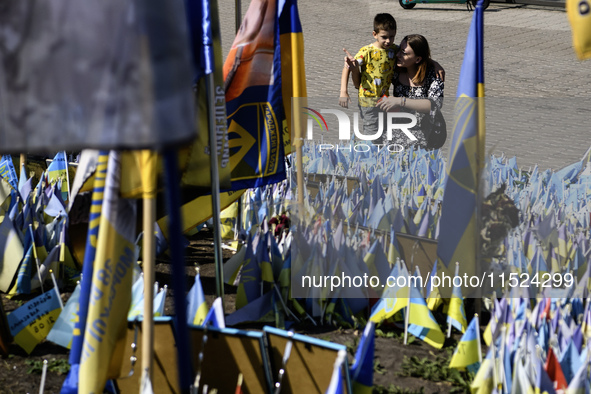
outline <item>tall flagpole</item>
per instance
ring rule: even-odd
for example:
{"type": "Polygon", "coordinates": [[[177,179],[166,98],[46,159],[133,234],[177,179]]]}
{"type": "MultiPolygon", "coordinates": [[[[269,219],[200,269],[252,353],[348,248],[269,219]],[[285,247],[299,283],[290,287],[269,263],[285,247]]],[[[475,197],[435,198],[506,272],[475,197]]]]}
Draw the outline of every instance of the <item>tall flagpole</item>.
{"type": "Polygon", "coordinates": [[[206,82],[208,102],[208,114],[210,154],[212,211],[213,219],[214,245],[214,254],[216,273],[216,295],[222,299],[222,310],[224,305],[223,299],[224,295],[223,272],[223,268],[221,230],[220,185],[218,165],[218,153],[215,112],[215,87],[214,74],[213,72],[206,76],[206,82]]]}
{"type": "Polygon", "coordinates": [[[235,0],[235,29],[236,33],[238,33],[241,23],[241,0],[235,0]]]}
{"type": "Polygon", "coordinates": [[[182,393],[188,392],[192,379],[192,361],[190,353],[190,340],[187,322],[186,297],[185,248],[183,242],[180,191],[180,184],[178,160],[178,154],[176,150],[168,149],[163,154],[164,158],[167,204],[169,213],[168,218],[169,242],[173,273],[173,290],[176,318],[176,322],[174,326],[176,330],[177,360],[180,389],[182,393]]]}
{"type": "Polygon", "coordinates": [[[142,252],[144,279],[144,316],[142,326],[142,379],[149,378],[151,383],[153,380],[153,353],[154,331],[153,308],[155,273],[155,240],[154,223],[156,219],[156,166],[157,156],[155,152],[151,151],[142,151],[135,153],[140,156],[143,196],[143,245],[142,252]]]}

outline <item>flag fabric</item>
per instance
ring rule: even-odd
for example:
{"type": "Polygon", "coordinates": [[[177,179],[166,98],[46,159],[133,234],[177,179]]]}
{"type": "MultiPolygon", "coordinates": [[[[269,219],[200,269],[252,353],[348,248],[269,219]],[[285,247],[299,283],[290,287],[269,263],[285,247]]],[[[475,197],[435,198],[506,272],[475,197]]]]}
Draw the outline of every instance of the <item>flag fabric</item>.
{"type": "Polygon", "coordinates": [[[307,97],[307,92],[304,61],[304,42],[297,4],[297,0],[287,0],[278,3],[283,6],[279,13],[279,31],[281,62],[281,77],[283,104],[285,116],[283,123],[283,142],[286,155],[291,152],[292,146],[291,142],[294,130],[292,130],[292,123],[297,127],[302,124],[299,120],[300,113],[298,112],[293,114],[295,117],[292,122],[292,105],[291,101],[292,97],[300,98],[307,97]]]}
{"type": "MultiPolygon", "coordinates": [[[[401,281],[397,280],[385,289],[380,300],[373,306],[369,321],[379,323],[389,318],[407,306],[409,294],[409,286],[397,286],[401,281]]],[[[400,264],[393,267],[389,277],[398,278],[402,277],[408,279],[408,273],[404,264],[400,264]]]]}
{"type": "Polygon", "coordinates": [[[428,308],[425,300],[415,285],[414,281],[410,281],[410,301],[409,306],[405,311],[405,313],[409,313],[408,320],[409,323],[408,332],[434,347],[439,349],[443,347],[445,337],[440,328],[439,325],[428,308]]]}
{"type": "Polygon", "coordinates": [[[558,390],[566,390],[568,386],[566,379],[561,366],[558,359],[553,351],[552,347],[549,347],[546,362],[544,368],[548,374],[551,380],[554,382],[555,386],[558,390]]]}
{"type": "Polygon", "coordinates": [[[68,300],[47,337],[48,340],[70,350],[72,341],[75,321],[76,321],[80,294],[80,284],[78,284],[68,300]]]}
{"type": "Polygon", "coordinates": [[[459,331],[463,333],[465,332],[467,325],[467,321],[461,287],[459,286],[455,286],[455,281],[453,281],[454,285],[453,284],[452,296],[449,302],[447,313],[447,322],[457,329],[459,331]]]}
{"type": "Polygon", "coordinates": [[[15,342],[29,354],[31,353],[38,343],[45,339],[58,318],[61,311],[60,303],[56,292],[52,290],[44,293],[32,299],[11,313],[7,317],[10,331],[13,337],[15,342]]]}
{"type": "Polygon", "coordinates": [[[283,126],[284,113],[281,86],[281,58],[279,38],[277,1],[267,0],[252,1],[245,14],[243,22],[233,43],[223,67],[225,83],[226,108],[228,116],[228,135],[230,150],[230,166],[232,170],[232,190],[261,186],[265,184],[277,182],[285,178],[283,135],[283,126]]]}
{"type": "Polygon", "coordinates": [[[214,301],[203,322],[203,326],[211,326],[217,328],[225,328],[225,322],[224,313],[222,305],[222,299],[219,297],[214,300],[214,301]]]}
{"type": "Polygon", "coordinates": [[[225,321],[228,326],[233,326],[240,323],[251,322],[266,322],[275,321],[274,309],[276,293],[275,291],[269,291],[253,301],[249,301],[246,305],[226,317],[225,321]]]}
{"type": "Polygon", "coordinates": [[[461,69],[458,85],[453,136],[448,163],[445,189],[443,198],[437,254],[441,262],[447,267],[453,262],[459,262],[461,270],[469,275],[475,273],[478,241],[477,216],[477,209],[479,190],[479,172],[483,165],[485,137],[484,112],[483,23],[483,8],[478,4],[475,9],[467,40],[464,59],[461,69]]]}
{"type": "Polygon", "coordinates": [[[581,60],[591,57],[591,19],[590,6],[587,1],[571,0],[566,0],[566,12],[571,26],[573,47],[577,56],[581,60]]]}
{"type": "Polygon", "coordinates": [[[195,281],[188,294],[187,295],[187,300],[188,310],[187,312],[188,324],[198,325],[202,325],[208,313],[208,307],[205,298],[199,274],[197,273],[195,277],[195,281]]]}
{"type": "Polygon", "coordinates": [[[131,321],[136,319],[143,315],[144,291],[144,277],[142,273],[136,280],[133,284],[131,290],[131,301],[127,319],[131,321]]]}
{"type": "Polygon", "coordinates": [[[352,382],[353,392],[357,394],[371,393],[373,386],[373,366],[375,346],[375,324],[371,321],[367,323],[367,324],[357,347],[354,364],[350,367],[350,375],[352,382]]]}
{"type": "Polygon", "coordinates": [[[467,367],[469,370],[476,371],[480,367],[479,356],[479,345],[478,340],[479,336],[476,330],[479,330],[478,323],[478,318],[474,317],[460,341],[450,361],[450,368],[455,368],[461,370],[465,370],[467,367]]]}
{"type": "MultiPolygon", "coordinates": [[[[80,164],[83,171],[78,171],[74,182],[73,195],[83,188],[81,178],[89,179],[88,173],[93,172],[92,183],[93,192],[92,194],[86,245],[82,270],[81,288],[76,320],[74,326],[71,350],[69,357],[70,370],[62,386],[61,393],[78,393],[78,374],[89,304],[97,242],[101,217],[108,161],[108,151],[95,152],[83,151],[82,155],[83,159],[80,164]]],[[[72,198],[71,204],[75,200],[72,198]]]]}
{"type": "Polygon", "coordinates": [[[69,176],[68,171],[68,163],[65,151],[61,151],[56,154],[54,158],[47,168],[47,174],[48,180],[52,185],[61,182],[61,186],[62,200],[67,202],[68,198],[68,187],[69,183],[67,177],[69,176]]]}
{"type": "MultiPolygon", "coordinates": [[[[19,269],[19,264],[23,258],[24,248],[20,238],[14,226],[13,222],[8,215],[5,215],[3,220],[0,224],[0,267],[2,267],[0,274],[0,291],[5,292],[9,291],[11,283],[13,280],[19,269]]],[[[3,183],[1,179],[0,178],[0,183],[3,183]]]]}
{"type": "Polygon", "coordinates": [[[335,361],[333,371],[330,382],[325,394],[341,394],[345,393],[343,382],[342,372],[343,368],[343,364],[347,356],[345,350],[339,350],[337,357],[335,361]]]}
{"type": "Polygon", "coordinates": [[[0,177],[5,179],[10,185],[13,190],[19,190],[19,179],[16,172],[12,158],[10,155],[3,155],[0,160],[0,177]]]}
{"type": "Polygon", "coordinates": [[[471,393],[486,394],[490,394],[493,392],[494,382],[494,376],[493,376],[495,368],[492,363],[496,362],[492,355],[493,351],[490,347],[486,357],[483,361],[474,378],[474,379],[470,385],[470,389],[471,393]]]}
{"type": "Polygon", "coordinates": [[[165,314],[165,303],[167,292],[167,287],[166,285],[156,294],[155,295],[153,301],[153,313],[154,317],[164,316],[165,314]]]}
{"type": "Polygon", "coordinates": [[[221,191],[231,188],[230,178],[231,172],[227,130],[226,109],[222,64],[223,60],[221,46],[218,6],[217,0],[185,1],[192,50],[193,82],[197,127],[199,131],[194,143],[190,146],[179,151],[179,167],[184,169],[181,179],[183,185],[211,188],[211,171],[209,127],[214,128],[217,148],[218,170],[221,191]],[[209,97],[214,97],[214,102],[209,101],[209,97]],[[215,124],[210,124],[210,120],[214,120],[215,124]],[[209,83],[213,79],[213,86],[209,83]]]}
{"type": "MultiPolygon", "coordinates": [[[[192,230],[200,224],[212,217],[213,213],[211,202],[211,195],[202,196],[183,204],[180,208],[182,217],[183,233],[186,233],[192,230]]],[[[235,191],[225,192],[220,193],[220,207],[222,210],[226,208],[241,197],[245,190],[239,190],[235,191]]],[[[169,220],[169,216],[166,216],[157,220],[157,224],[161,230],[162,234],[167,241],[169,241],[169,229],[168,224],[169,220]]]]}
{"type": "Polygon", "coordinates": [[[589,377],[589,360],[585,360],[585,361],[578,370],[570,383],[566,392],[568,394],[589,394],[590,390],[589,377]]]}
{"type": "Polygon", "coordinates": [[[0,32],[0,41],[14,39],[22,44],[0,54],[0,86],[6,86],[0,107],[0,118],[7,120],[0,131],[0,144],[5,152],[45,152],[49,146],[56,150],[105,149],[163,147],[191,140],[195,135],[190,85],[191,77],[188,37],[183,3],[151,1],[144,7],[130,0],[108,0],[90,5],[57,1],[50,4],[31,3],[24,6],[9,7],[2,12],[6,22],[12,26],[11,32],[0,32]],[[62,18],[59,23],[50,23],[47,18],[62,15],[65,9],[76,18],[62,18]],[[16,87],[10,81],[27,80],[26,87],[16,87]],[[26,116],[22,116],[22,103],[30,103],[26,116]],[[27,50],[32,44],[37,50],[27,50]],[[14,62],[18,67],[6,66],[14,62]]]}
{"type": "Polygon", "coordinates": [[[101,392],[113,371],[118,371],[121,360],[112,360],[115,344],[126,335],[127,315],[131,300],[131,294],[128,290],[131,286],[133,266],[136,261],[135,244],[135,234],[136,212],[135,201],[118,198],[120,175],[120,154],[112,150],[109,156],[108,168],[99,227],[94,271],[92,276],[91,301],[89,307],[80,363],[79,389],[83,392],[101,392]]]}

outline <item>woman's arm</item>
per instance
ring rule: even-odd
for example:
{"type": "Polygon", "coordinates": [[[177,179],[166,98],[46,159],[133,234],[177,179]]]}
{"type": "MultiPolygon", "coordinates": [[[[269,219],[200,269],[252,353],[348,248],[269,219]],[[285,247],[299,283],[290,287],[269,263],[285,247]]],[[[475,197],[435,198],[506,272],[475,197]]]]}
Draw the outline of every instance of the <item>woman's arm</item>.
{"type": "Polygon", "coordinates": [[[431,110],[431,101],[428,99],[415,99],[403,97],[384,97],[378,101],[377,106],[384,111],[390,112],[395,110],[401,108],[423,113],[429,113],[431,110]]]}

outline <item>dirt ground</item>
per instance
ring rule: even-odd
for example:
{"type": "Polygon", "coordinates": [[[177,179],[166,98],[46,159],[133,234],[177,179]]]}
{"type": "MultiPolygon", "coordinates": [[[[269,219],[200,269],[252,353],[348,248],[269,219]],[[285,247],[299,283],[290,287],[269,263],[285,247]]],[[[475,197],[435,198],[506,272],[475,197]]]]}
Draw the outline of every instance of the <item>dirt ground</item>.
{"type": "MultiPolygon", "coordinates": [[[[457,333],[449,339],[442,350],[437,350],[417,339],[411,338],[408,345],[403,345],[403,331],[393,327],[381,327],[376,333],[374,368],[374,393],[432,393],[467,392],[466,375],[447,368],[449,358],[459,337],[457,333]]],[[[59,393],[68,369],[68,350],[45,340],[29,355],[15,344],[9,345],[10,356],[0,358],[0,393],[28,393],[39,392],[42,366],[43,360],[48,360],[48,371],[45,386],[45,393],[59,393]]],[[[216,297],[212,233],[205,229],[190,238],[186,256],[187,291],[194,282],[195,267],[200,267],[201,278],[207,301],[210,305],[216,297]]],[[[293,328],[298,332],[348,346],[350,365],[362,330],[337,328],[331,326],[317,327],[306,325],[293,328]]],[[[156,267],[156,279],[161,286],[168,285],[169,289],[165,309],[167,315],[174,315],[173,294],[170,265],[168,260],[158,259],[156,267]]],[[[236,287],[225,285],[225,312],[230,313],[234,311],[236,287]]],[[[5,311],[9,313],[31,297],[22,297],[11,300],[2,295],[2,300],[5,311]]],[[[232,252],[224,249],[223,253],[224,261],[232,256],[232,252]]],[[[66,289],[63,296],[65,302],[74,288],[66,289]]],[[[153,389],[158,394],[158,388],[153,389]]]]}

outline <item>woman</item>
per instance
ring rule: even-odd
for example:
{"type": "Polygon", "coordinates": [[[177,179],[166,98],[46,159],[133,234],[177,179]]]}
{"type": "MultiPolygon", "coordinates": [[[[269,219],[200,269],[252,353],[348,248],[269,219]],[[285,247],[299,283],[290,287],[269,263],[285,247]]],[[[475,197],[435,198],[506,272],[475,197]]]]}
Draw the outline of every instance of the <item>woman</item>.
{"type": "Polygon", "coordinates": [[[429,46],[427,40],[421,35],[407,35],[401,42],[397,55],[396,68],[393,78],[393,96],[385,97],[378,101],[377,106],[385,111],[403,111],[413,113],[417,118],[417,125],[409,130],[418,139],[412,142],[409,137],[400,130],[394,130],[390,144],[398,144],[406,148],[413,144],[423,148],[427,148],[427,138],[421,129],[427,129],[426,122],[432,122],[432,114],[441,109],[443,102],[444,83],[436,74],[431,58],[429,46]]]}

